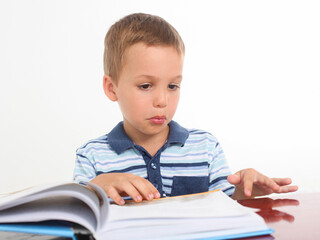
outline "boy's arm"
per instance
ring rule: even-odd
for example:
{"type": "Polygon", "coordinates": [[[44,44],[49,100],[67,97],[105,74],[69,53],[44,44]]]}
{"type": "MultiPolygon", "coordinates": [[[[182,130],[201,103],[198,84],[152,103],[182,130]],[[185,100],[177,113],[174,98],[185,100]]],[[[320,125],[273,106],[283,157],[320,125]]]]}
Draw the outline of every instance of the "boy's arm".
{"type": "Polygon", "coordinates": [[[236,186],[235,192],[232,196],[233,199],[237,200],[249,198],[253,198],[257,196],[261,196],[268,195],[272,193],[285,193],[297,191],[298,187],[294,185],[290,185],[292,182],[290,178],[270,178],[264,175],[253,169],[245,169],[238,172],[233,175],[228,175],[228,181],[236,186]]]}
{"type": "Polygon", "coordinates": [[[215,142],[215,144],[210,144],[211,149],[208,151],[212,153],[212,157],[209,162],[209,191],[216,189],[220,189],[221,190],[229,196],[232,196],[233,192],[234,192],[235,186],[229,183],[227,179],[227,178],[231,173],[231,171],[227,162],[226,159],[224,152],[221,146],[221,145],[216,138],[211,135],[209,135],[210,142],[215,142]]]}
{"type": "Polygon", "coordinates": [[[90,182],[94,183],[100,186],[115,203],[119,205],[123,205],[126,203],[121,196],[131,196],[133,200],[140,203],[143,199],[147,200],[151,200],[155,198],[160,198],[160,194],[156,188],[147,180],[143,178],[130,173],[106,173],[98,176],[91,180],[90,182]]]}
{"type": "Polygon", "coordinates": [[[76,153],[76,161],[74,173],[74,181],[81,184],[86,185],[89,181],[96,184],[101,187],[114,202],[122,206],[125,203],[121,196],[131,196],[134,201],[139,202],[143,200],[151,200],[155,198],[160,198],[160,195],[157,189],[147,180],[141,177],[128,173],[109,173],[101,174],[97,176],[95,171],[94,162],[87,153],[85,148],[79,148],[76,153]]]}

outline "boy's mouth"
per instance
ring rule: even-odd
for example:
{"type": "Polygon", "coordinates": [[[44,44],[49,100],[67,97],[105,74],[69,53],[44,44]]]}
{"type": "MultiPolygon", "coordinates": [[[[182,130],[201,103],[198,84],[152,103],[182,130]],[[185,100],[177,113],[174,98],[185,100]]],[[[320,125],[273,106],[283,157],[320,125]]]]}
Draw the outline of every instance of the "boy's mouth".
{"type": "Polygon", "coordinates": [[[166,118],[165,116],[155,116],[151,118],[148,119],[153,123],[156,124],[163,124],[165,122],[166,118]]]}

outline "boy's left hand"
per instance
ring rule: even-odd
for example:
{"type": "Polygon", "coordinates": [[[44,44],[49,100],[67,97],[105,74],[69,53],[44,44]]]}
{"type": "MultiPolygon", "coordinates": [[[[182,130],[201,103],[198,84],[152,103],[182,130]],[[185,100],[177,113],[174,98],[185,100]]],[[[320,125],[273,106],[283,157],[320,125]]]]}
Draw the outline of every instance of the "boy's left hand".
{"type": "Polygon", "coordinates": [[[249,198],[253,198],[257,196],[261,196],[268,195],[272,193],[285,193],[297,191],[298,187],[294,185],[290,185],[292,182],[290,178],[270,178],[264,175],[253,169],[244,169],[232,175],[229,175],[227,179],[232,184],[236,186],[235,192],[232,196],[232,198],[237,200],[249,198]]]}

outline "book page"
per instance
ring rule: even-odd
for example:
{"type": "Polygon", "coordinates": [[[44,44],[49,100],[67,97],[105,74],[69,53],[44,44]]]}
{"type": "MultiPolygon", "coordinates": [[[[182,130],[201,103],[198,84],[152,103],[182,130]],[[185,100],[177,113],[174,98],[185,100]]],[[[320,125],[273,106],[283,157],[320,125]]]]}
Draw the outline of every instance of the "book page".
{"type": "Polygon", "coordinates": [[[50,220],[62,220],[74,222],[78,223],[86,227],[92,232],[96,232],[97,221],[96,217],[92,210],[82,201],[76,198],[67,197],[63,197],[51,197],[37,200],[26,203],[15,207],[0,211],[0,222],[12,223],[21,222],[34,222],[50,220]]]}
{"type": "Polygon", "coordinates": [[[242,206],[233,200],[221,191],[213,192],[175,197],[158,199],[150,201],[144,201],[140,203],[127,203],[123,206],[114,205],[110,205],[109,218],[109,222],[126,219],[161,218],[178,218],[215,217],[238,216],[244,215],[254,210],[242,206]]]}
{"type": "Polygon", "coordinates": [[[100,213],[99,204],[99,200],[95,194],[91,191],[85,187],[81,185],[73,183],[56,183],[54,184],[46,185],[29,188],[28,189],[17,192],[11,194],[7,194],[0,198],[0,210],[10,208],[22,204],[36,200],[50,197],[61,196],[67,196],[74,197],[80,199],[86,203],[93,211],[98,217],[100,213]]]}
{"type": "Polygon", "coordinates": [[[141,203],[136,203],[132,202],[123,206],[114,205],[110,205],[108,228],[105,232],[98,233],[97,238],[104,239],[176,239],[189,239],[191,235],[193,238],[214,237],[251,232],[265,231],[269,230],[262,217],[254,213],[254,209],[250,209],[242,206],[220,191],[206,193],[182,196],[150,201],[145,201],[141,203]]]}
{"type": "Polygon", "coordinates": [[[89,227],[91,231],[96,232],[101,213],[101,208],[99,199],[95,193],[87,188],[81,185],[73,183],[57,183],[55,184],[47,185],[35,187],[20,191],[0,198],[0,222],[13,222],[24,221],[28,222],[59,219],[77,222],[89,227]],[[58,202],[52,202],[51,199],[56,199],[58,202]],[[69,203],[74,202],[74,206],[69,203]],[[73,209],[73,212],[68,209],[73,209]]]}
{"type": "Polygon", "coordinates": [[[96,219],[98,219],[97,226],[97,232],[100,231],[105,231],[108,227],[108,223],[107,225],[108,220],[110,204],[109,205],[109,200],[106,194],[102,188],[97,185],[92,183],[88,183],[89,186],[94,190],[96,195],[98,196],[100,204],[100,216],[96,219]]]}
{"type": "Polygon", "coordinates": [[[252,232],[264,231],[268,230],[268,228],[261,217],[252,212],[244,216],[232,217],[203,218],[183,219],[143,219],[127,221],[120,221],[122,227],[115,222],[109,225],[110,229],[107,231],[102,233],[98,233],[97,238],[100,239],[196,239],[209,238],[221,236],[226,236],[232,234],[236,234],[252,232]]]}

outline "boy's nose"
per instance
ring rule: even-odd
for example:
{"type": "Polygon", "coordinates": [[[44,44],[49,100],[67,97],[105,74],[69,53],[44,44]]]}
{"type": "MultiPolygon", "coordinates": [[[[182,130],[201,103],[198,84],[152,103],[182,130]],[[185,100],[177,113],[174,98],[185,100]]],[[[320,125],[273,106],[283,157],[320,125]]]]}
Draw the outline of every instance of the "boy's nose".
{"type": "Polygon", "coordinates": [[[168,96],[167,91],[161,90],[162,91],[157,91],[157,92],[154,98],[154,106],[160,108],[166,107],[168,103],[168,96]]]}

